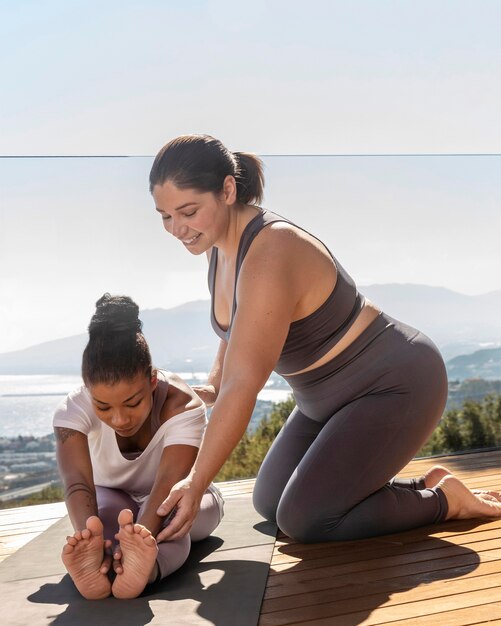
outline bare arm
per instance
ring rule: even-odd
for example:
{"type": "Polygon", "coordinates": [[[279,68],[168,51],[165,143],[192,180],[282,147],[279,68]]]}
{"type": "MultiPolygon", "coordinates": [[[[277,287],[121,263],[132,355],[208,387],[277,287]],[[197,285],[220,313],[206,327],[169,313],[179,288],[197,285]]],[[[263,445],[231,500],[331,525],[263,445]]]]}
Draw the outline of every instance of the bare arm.
{"type": "Polygon", "coordinates": [[[87,519],[91,516],[98,514],[93,474],[88,445],[87,436],[80,432],[69,428],[55,427],[56,447],[57,460],[60,474],[64,489],[65,500],[71,522],[75,530],[81,530],[85,528],[87,519]]]}
{"type": "Polygon", "coordinates": [[[221,339],[219,346],[212,368],[209,374],[207,382],[205,385],[193,386],[193,389],[201,399],[207,406],[213,406],[217,398],[220,389],[225,355],[227,347],[227,342],[221,339]]]}
{"type": "Polygon", "coordinates": [[[249,422],[258,392],[264,386],[280,355],[298,299],[296,284],[283,245],[269,246],[264,241],[253,249],[252,260],[247,257],[245,261],[245,271],[241,271],[237,290],[238,308],[233,322],[231,338],[225,353],[220,390],[195,464],[187,480],[171,494],[160,510],[168,512],[173,506],[178,505],[178,514],[166,531],[162,533],[165,538],[176,538],[185,534],[189,529],[196,513],[201,496],[244,433],[249,422]]]}
{"type": "Polygon", "coordinates": [[[172,445],[164,448],[154,484],[151,491],[146,505],[141,515],[138,519],[138,522],[147,527],[155,537],[160,531],[164,517],[157,515],[157,510],[159,506],[168,495],[173,486],[188,475],[194,463],[198,450],[196,447],[187,445],[172,445]]]}

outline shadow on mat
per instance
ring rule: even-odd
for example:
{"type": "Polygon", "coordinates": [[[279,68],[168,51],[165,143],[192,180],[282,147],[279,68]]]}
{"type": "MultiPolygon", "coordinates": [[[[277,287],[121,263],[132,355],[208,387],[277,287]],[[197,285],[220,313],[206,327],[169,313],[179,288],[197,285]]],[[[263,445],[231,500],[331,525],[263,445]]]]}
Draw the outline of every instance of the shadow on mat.
{"type": "Polygon", "coordinates": [[[222,546],[223,542],[220,538],[211,536],[205,540],[194,544],[187,561],[179,570],[159,583],[149,586],[140,597],[124,601],[112,597],[98,601],[89,601],[81,597],[67,574],[57,584],[43,584],[39,590],[28,597],[29,602],[52,605],[68,605],[65,611],[48,623],[54,626],[87,626],[91,623],[104,623],[125,626],[137,626],[149,624],[154,618],[162,619],[161,623],[176,623],[176,616],[182,617],[185,624],[191,610],[209,622],[223,626],[234,626],[236,615],[241,625],[257,623],[260,604],[269,567],[266,563],[238,559],[201,561],[222,546]],[[213,572],[212,581],[205,587],[200,578],[206,572],[213,572]],[[175,602],[183,600],[194,601],[192,610],[185,604],[176,606],[175,602]],[[152,601],[164,601],[156,604],[151,606],[152,601]]]}

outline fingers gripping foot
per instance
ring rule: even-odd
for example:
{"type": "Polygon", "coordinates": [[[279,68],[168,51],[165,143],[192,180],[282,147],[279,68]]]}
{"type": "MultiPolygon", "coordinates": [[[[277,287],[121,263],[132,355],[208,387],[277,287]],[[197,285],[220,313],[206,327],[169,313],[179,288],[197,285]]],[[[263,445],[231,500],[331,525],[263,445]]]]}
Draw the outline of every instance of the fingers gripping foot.
{"type": "Polygon", "coordinates": [[[100,571],[105,557],[104,551],[105,545],[103,534],[103,525],[97,516],[91,516],[86,523],[86,528],[81,531],[76,531],[73,536],[68,537],[62,552],[62,560],[75,585],[81,594],[88,599],[101,599],[109,596],[111,592],[111,584],[106,574],[100,571]]]}
{"type": "Polygon", "coordinates": [[[143,590],[156,566],[158,547],[155,539],[147,528],[139,524],[133,524],[133,513],[128,509],[124,509],[119,513],[118,520],[120,528],[116,536],[120,544],[122,572],[117,574],[112,587],[112,592],[115,597],[124,599],[137,597],[143,590]]]}

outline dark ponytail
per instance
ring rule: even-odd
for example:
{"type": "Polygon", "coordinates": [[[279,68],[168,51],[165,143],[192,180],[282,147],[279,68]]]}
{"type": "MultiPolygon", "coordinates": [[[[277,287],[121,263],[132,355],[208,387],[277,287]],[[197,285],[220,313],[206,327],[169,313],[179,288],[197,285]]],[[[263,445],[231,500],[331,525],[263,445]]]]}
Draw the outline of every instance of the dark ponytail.
{"type": "Polygon", "coordinates": [[[245,204],[261,204],[263,198],[264,184],[263,163],[256,155],[244,152],[235,152],[234,156],[236,160],[236,172],[235,177],[237,185],[237,198],[240,203],[245,204]]]}
{"type": "Polygon", "coordinates": [[[150,192],[152,192],[155,185],[161,185],[170,180],[179,189],[194,189],[201,192],[221,193],[226,176],[230,175],[235,178],[237,185],[237,201],[242,204],[260,204],[263,198],[264,184],[263,163],[256,155],[242,152],[232,153],[218,140],[208,135],[184,135],[172,140],[163,147],[157,155],[151,168],[149,180],[150,192]]]}
{"type": "Polygon", "coordinates": [[[142,332],[142,323],[139,319],[139,308],[133,300],[126,296],[115,296],[105,293],[96,303],[96,311],[92,318],[88,329],[89,333],[89,340],[83,354],[82,363],[82,377],[86,385],[103,383],[112,385],[122,380],[132,380],[139,372],[149,376],[152,370],[152,365],[150,353],[146,340],[142,332]]]}

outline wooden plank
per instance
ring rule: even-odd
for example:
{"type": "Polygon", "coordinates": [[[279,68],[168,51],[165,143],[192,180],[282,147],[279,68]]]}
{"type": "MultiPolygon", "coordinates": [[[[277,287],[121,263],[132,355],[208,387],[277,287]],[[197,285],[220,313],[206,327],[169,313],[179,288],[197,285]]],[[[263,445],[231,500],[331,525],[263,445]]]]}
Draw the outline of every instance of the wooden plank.
{"type": "MultiPolygon", "coordinates": [[[[399,626],[462,626],[477,624],[501,624],[501,602],[498,590],[501,586],[501,520],[493,520],[483,523],[478,520],[454,521],[377,538],[352,542],[301,545],[280,534],[277,540],[262,608],[260,626],[283,624],[352,626],[356,624],[399,626]]],[[[412,461],[400,476],[418,476],[435,463],[449,468],[471,488],[501,489],[501,452],[496,451],[412,461]]]]}
{"type": "MultiPolygon", "coordinates": [[[[434,562],[422,562],[402,568],[384,568],[380,570],[368,570],[364,572],[337,576],[325,576],[304,580],[301,576],[289,578],[285,584],[267,587],[264,598],[263,607],[268,606],[268,602],[278,598],[342,587],[351,589],[358,585],[365,588],[379,582],[392,581],[394,585],[402,585],[406,587],[410,585],[430,584],[437,580],[454,579],[458,577],[467,578],[500,571],[501,565],[501,554],[499,559],[490,559],[487,552],[479,555],[472,555],[467,559],[459,557],[444,559],[442,563],[434,562]]],[[[274,604],[269,604],[273,611],[274,604]]]]}
{"type": "Polygon", "coordinates": [[[273,563],[296,562],[305,558],[312,561],[320,558],[347,555],[351,558],[359,556],[365,560],[376,558],[381,554],[386,554],[390,551],[394,554],[402,552],[413,552],[443,547],[448,543],[456,545],[462,545],[466,543],[488,540],[499,537],[501,528],[501,519],[486,527],[488,524],[479,526],[478,530],[462,533],[440,533],[440,537],[433,535],[421,535],[403,533],[399,536],[388,536],[377,539],[363,540],[359,542],[330,542],[319,544],[283,544],[274,548],[273,563]]]}
{"type": "MultiPolygon", "coordinates": [[[[485,603],[487,604],[462,609],[458,609],[421,616],[414,616],[408,619],[400,619],[389,622],[377,622],[381,625],[386,624],[390,626],[477,626],[490,625],[499,626],[501,619],[497,619],[501,614],[501,605],[498,603],[485,603]]],[[[354,621],[358,618],[353,615],[337,618],[333,623],[332,618],[314,620],[310,620],[299,622],[303,626],[355,626],[368,626],[374,623],[369,620],[361,621],[354,621]]],[[[267,626],[265,620],[260,620],[259,626],[267,626]]]]}
{"type": "Polygon", "coordinates": [[[457,610],[414,618],[410,620],[400,620],[392,622],[390,626],[461,626],[465,625],[472,626],[501,626],[501,604],[494,603],[483,606],[457,610]],[[487,618],[488,621],[482,621],[487,618]]]}
{"type": "Polygon", "coordinates": [[[424,474],[426,470],[436,465],[440,465],[448,469],[453,472],[461,472],[465,474],[480,471],[488,470],[499,466],[499,462],[500,450],[490,455],[475,455],[452,458],[444,458],[429,460],[424,460],[420,462],[413,461],[398,472],[398,475],[404,477],[416,477],[424,474]]]}
{"type": "Polygon", "coordinates": [[[334,567],[317,570],[306,570],[297,573],[289,572],[282,577],[276,577],[273,585],[270,584],[267,588],[265,597],[269,598],[287,594],[289,588],[294,589],[301,586],[304,590],[308,589],[315,590],[317,586],[326,585],[330,587],[342,586],[353,584],[371,583],[378,580],[392,579],[410,576],[414,576],[419,583],[420,579],[424,582],[446,576],[450,578],[463,575],[470,571],[474,572],[482,563],[495,562],[501,559],[501,554],[498,550],[496,559],[490,552],[451,557],[437,561],[429,561],[413,562],[384,568],[348,573],[338,573],[338,568],[334,567]]]}
{"type": "Polygon", "coordinates": [[[373,607],[376,601],[378,606],[389,606],[437,598],[441,601],[445,596],[483,589],[495,589],[501,586],[501,560],[494,563],[489,563],[464,576],[448,579],[447,575],[450,571],[444,572],[446,577],[439,580],[431,581],[427,583],[418,580],[414,577],[402,577],[397,579],[377,580],[371,583],[344,585],[340,587],[311,591],[265,601],[262,608],[262,614],[277,612],[286,617],[289,612],[299,608],[324,604],[336,604],[336,610],[339,614],[373,607]]]}
{"type": "Polygon", "coordinates": [[[273,559],[269,578],[279,573],[293,568],[296,572],[336,566],[340,570],[347,572],[397,565],[424,560],[440,559],[459,554],[466,554],[470,551],[477,552],[488,550],[501,549],[499,536],[489,541],[473,541],[459,546],[447,544],[445,541],[443,546],[409,554],[404,550],[388,556],[388,552],[378,558],[367,561],[363,559],[358,561],[351,560],[349,554],[316,559],[314,561],[302,560],[276,564],[273,559]]]}
{"type": "Polygon", "coordinates": [[[378,596],[370,596],[363,601],[359,598],[356,603],[349,601],[345,602],[341,601],[332,602],[262,615],[259,622],[259,626],[283,626],[296,623],[305,624],[333,624],[340,626],[358,624],[362,625],[373,626],[394,622],[398,620],[414,620],[425,615],[433,615],[436,621],[434,625],[444,626],[441,617],[442,613],[453,610],[474,608],[479,612],[482,605],[492,605],[488,615],[485,611],[481,618],[501,616],[493,614],[491,610],[496,610],[496,606],[501,609],[501,604],[493,602],[493,594],[492,589],[497,589],[498,582],[491,587],[452,595],[443,596],[437,601],[435,597],[417,602],[409,602],[402,604],[384,606],[388,599],[385,594],[378,596]]]}

